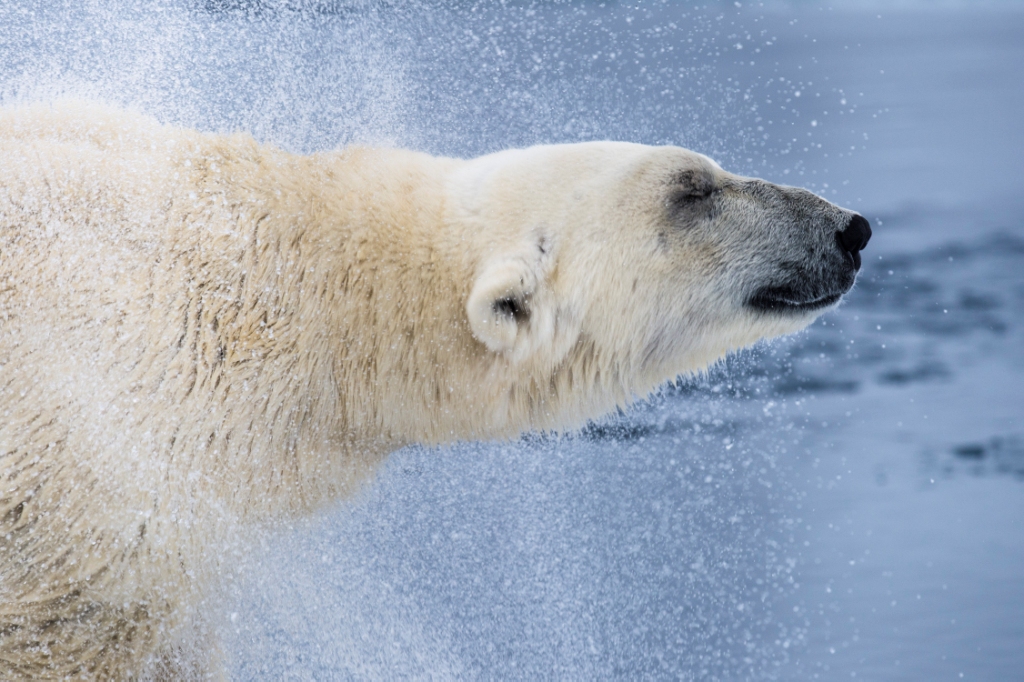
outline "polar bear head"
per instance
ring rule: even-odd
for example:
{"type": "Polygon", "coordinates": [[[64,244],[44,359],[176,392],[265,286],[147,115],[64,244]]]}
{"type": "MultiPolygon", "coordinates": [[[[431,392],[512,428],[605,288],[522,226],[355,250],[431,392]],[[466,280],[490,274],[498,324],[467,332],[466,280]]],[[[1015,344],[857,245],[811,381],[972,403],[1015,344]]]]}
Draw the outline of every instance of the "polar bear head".
{"type": "Polygon", "coordinates": [[[458,218],[472,226],[475,276],[465,309],[473,336],[488,349],[497,365],[509,367],[509,382],[525,374],[554,386],[546,404],[554,413],[568,409],[570,422],[609,408],[607,404],[558,405],[575,386],[611,397],[619,404],[681,374],[701,370],[730,351],[805,327],[852,288],[870,232],[866,219],[804,190],[731,174],[703,155],[679,148],[601,142],[507,151],[475,159],[454,175],[452,187],[458,218]]]}

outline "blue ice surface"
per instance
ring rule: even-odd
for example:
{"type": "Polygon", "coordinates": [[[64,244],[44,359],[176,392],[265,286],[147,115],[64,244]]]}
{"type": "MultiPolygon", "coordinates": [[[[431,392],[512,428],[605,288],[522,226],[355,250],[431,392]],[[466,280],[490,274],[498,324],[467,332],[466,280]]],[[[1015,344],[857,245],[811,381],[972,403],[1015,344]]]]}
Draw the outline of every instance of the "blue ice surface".
{"type": "Polygon", "coordinates": [[[472,155],[510,146],[607,138],[686,145],[717,158],[726,169],[810,188],[869,217],[876,229],[858,285],[844,304],[806,332],[730,359],[705,377],[679,380],[651,400],[573,434],[395,453],[373,485],[326,517],[266,540],[242,582],[231,586],[223,620],[234,674],[239,679],[331,679],[395,677],[755,679],[1015,679],[1024,667],[1024,331],[1024,229],[1021,225],[1024,15],[1014,3],[901,3],[772,3],[486,3],[195,0],[107,5],[13,2],[0,7],[0,91],[6,101],[74,93],[138,106],[167,120],[213,130],[243,129],[294,150],[311,151],[357,141],[405,145],[445,154],[472,155]]]}

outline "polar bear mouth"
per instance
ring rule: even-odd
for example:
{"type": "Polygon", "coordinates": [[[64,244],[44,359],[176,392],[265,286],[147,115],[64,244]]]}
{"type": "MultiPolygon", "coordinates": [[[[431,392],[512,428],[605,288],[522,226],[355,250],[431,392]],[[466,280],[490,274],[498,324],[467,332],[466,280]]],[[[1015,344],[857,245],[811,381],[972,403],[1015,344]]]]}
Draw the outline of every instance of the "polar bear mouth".
{"type": "Polygon", "coordinates": [[[816,297],[810,297],[790,287],[765,287],[758,290],[749,301],[749,305],[758,310],[768,312],[807,312],[820,310],[834,305],[842,298],[843,292],[829,294],[816,297]]]}

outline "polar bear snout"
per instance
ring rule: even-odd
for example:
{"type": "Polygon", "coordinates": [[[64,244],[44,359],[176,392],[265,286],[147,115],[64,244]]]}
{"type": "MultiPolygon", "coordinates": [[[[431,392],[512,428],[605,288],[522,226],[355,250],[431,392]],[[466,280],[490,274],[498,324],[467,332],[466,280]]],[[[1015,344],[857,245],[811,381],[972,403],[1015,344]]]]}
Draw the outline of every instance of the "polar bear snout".
{"type": "Polygon", "coordinates": [[[870,224],[863,216],[839,208],[809,193],[799,191],[793,195],[800,210],[793,211],[793,243],[779,248],[772,271],[755,289],[748,301],[749,306],[763,313],[803,314],[807,313],[816,314],[834,305],[852,288],[861,265],[860,253],[866,246],[871,236],[870,224]]]}
{"type": "Polygon", "coordinates": [[[869,222],[862,215],[854,214],[847,225],[843,230],[836,233],[837,244],[850,258],[856,271],[861,267],[860,251],[865,248],[872,234],[869,222]]]}

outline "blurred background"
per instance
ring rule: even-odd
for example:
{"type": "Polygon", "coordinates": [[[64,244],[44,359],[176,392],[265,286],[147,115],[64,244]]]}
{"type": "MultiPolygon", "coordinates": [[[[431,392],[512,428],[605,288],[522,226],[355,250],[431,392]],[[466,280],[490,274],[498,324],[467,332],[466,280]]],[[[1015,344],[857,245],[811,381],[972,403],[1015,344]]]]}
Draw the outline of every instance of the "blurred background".
{"type": "Polygon", "coordinates": [[[604,139],[682,145],[710,155],[729,171],[807,187],[870,218],[875,231],[857,286],[844,304],[805,332],[737,355],[702,377],[681,378],[635,408],[571,434],[536,436],[517,442],[406,449],[392,456],[374,484],[324,517],[267,538],[216,607],[237,679],[405,678],[792,680],[1010,680],[1024,671],[1024,92],[1024,6],[1016,2],[608,2],[296,0],[12,1],[0,5],[0,97],[4,103],[75,95],[133,106],[168,122],[214,131],[244,130],[290,150],[308,152],[364,141],[463,157],[529,144],[604,139]]]}

